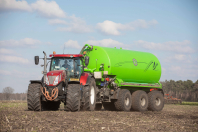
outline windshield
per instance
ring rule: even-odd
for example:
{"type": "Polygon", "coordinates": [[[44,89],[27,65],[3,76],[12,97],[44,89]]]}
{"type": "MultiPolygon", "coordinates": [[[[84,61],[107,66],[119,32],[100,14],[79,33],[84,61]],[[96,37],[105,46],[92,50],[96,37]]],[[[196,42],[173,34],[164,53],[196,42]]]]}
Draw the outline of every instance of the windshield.
{"type": "Polygon", "coordinates": [[[60,57],[60,58],[55,57],[57,58],[52,58],[51,64],[50,71],[59,70],[66,70],[67,72],[67,76],[70,78],[79,78],[83,70],[82,67],[82,63],[81,59],[77,57],[78,58],[64,58],[60,57]]]}

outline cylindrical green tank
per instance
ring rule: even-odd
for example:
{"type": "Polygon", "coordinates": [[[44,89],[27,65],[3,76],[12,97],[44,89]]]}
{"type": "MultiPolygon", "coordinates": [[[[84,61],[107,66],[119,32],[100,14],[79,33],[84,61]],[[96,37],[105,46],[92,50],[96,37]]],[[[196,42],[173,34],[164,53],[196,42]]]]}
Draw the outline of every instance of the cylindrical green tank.
{"type": "Polygon", "coordinates": [[[160,79],[161,75],[161,66],[159,61],[156,56],[150,53],[144,52],[135,51],[122,49],[102,47],[98,46],[94,46],[93,45],[92,50],[87,50],[87,56],[89,56],[89,63],[87,67],[88,69],[92,69],[96,68],[97,69],[93,72],[104,71],[108,71],[108,75],[115,75],[117,79],[121,79],[124,81],[122,82],[143,83],[158,83],[160,79]]]}

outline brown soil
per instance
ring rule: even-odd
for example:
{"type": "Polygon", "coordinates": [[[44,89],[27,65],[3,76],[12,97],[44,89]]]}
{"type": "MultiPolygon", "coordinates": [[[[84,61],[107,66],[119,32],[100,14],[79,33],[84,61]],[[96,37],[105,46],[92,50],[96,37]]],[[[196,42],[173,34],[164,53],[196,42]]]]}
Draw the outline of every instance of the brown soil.
{"type": "Polygon", "coordinates": [[[147,112],[136,112],[132,111],[130,112],[126,112],[104,111],[105,110],[91,112],[89,111],[71,112],[67,112],[62,110],[56,111],[49,111],[35,112],[27,110],[27,104],[24,102],[0,102],[0,131],[4,132],[5,131],[41,131],[43,132],[56,131],[60,132],[65,131],[79,131],[83,132],[92,131],[127,131],[136,131],[140,132],[147,131],[157,131],[155,132],[164,131],[170,131],[174,132],[179,131],[198,131],[198,106],[180,105],[173,105],[169,104],[165,106],[163,110],[159,112],[145,111],[147,112]]]}

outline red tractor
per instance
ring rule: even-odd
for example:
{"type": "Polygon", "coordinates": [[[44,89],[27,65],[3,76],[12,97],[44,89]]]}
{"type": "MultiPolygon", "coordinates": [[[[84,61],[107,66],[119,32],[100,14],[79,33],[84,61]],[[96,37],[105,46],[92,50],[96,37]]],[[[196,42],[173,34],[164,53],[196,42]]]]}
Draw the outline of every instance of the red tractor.
{"type": "MultiPolygon", "coordinates": [[[[89,74],[84,72],[84,68],[83,63],[87,66],[89,62],[89,57],[84,58],[82,54],[58,54],[54,53],[49,56],[52,58],[47,58],[45,53],[43,50],[44,56],[44,63],[44,69],[43,73],[44,75],[41,80],[30,80],[30,83],[28,87],[27,99],[28,109],[33,111],[52,110],[56,110],[60,107],[60,103],[63,102],[66,111],[79,111],[80,109],[87,110],[91,110],[91,111],[95,109],[96,101],[96,93],[97,89],[94,78],[89,74]],[[47,74],[47,60],[50,60],[50,66],[49,71],[47,74]]],[[[38,65],[39,63],[39,56],[35,56],[35,64],[38,65]]]]}

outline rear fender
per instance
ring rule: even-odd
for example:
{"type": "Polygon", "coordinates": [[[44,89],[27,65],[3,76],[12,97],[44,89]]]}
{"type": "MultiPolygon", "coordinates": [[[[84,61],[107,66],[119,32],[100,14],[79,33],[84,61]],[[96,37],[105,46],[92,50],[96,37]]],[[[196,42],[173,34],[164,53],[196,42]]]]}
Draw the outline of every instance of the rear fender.
{"type": "Polygon", "coordinates": [[[89,85],[89,84],[91,80],[92,76],[91,76],[87,73],[82,73],[81,77],[80,78],[80,84],[85,85],[89,85]]]}

